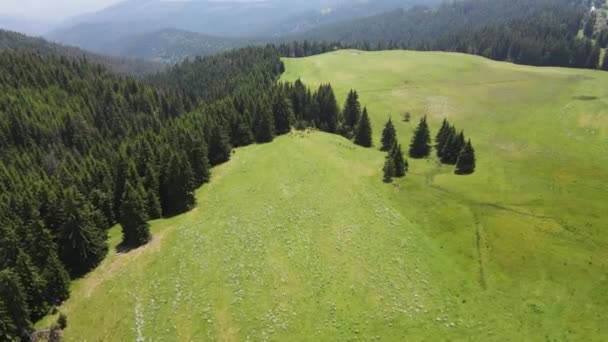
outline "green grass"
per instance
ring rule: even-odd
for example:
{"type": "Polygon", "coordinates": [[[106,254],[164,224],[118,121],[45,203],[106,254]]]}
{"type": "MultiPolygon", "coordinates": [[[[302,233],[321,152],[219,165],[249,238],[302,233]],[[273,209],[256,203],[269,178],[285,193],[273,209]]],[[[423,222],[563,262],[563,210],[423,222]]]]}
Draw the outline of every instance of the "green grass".
{"type": "MultiPolygon", "coordinates": [[[[342,103],[349,88],[356,88],[370,111],[376,140],[386,119],[392,114],[401,141],[406,146],[419,116],[427,114],[434,134],[445,116],[472,139],[478,155],[478,173],[465,177],[452,175],[452,168],[438,165],[434,159],[410,161],[411,175],[389,186],[380,181],[384,155],[376,149],[362,149],[339,137],[316,132],[279,137],[274,143],[240,148],[230,162],[214,169],[212,182],[197,192],[198,209],[179,217],[153,222],[154,240],[147,246],[124,255],[111,254],[97,270],[73,285],[72,298],[60,309],[68,314],[67,341],[110,341],[135,340],[138,336],[153,340],[252,340],[386,340],[605,341],[608,337],[608,220],[606,216],[608,188],[608,74],[590,71],[516,66],[464,55],[443,53],[342,51],[303,59],[286,59],[285,81],[300,78],[310,86],[331,82],[342,103]],[[414,114],[410,124],[399,120],[405,110],[414,114]]],[[[120,231],[114,228],[111,240],[114,247],[120,240],[120,231]]]]}

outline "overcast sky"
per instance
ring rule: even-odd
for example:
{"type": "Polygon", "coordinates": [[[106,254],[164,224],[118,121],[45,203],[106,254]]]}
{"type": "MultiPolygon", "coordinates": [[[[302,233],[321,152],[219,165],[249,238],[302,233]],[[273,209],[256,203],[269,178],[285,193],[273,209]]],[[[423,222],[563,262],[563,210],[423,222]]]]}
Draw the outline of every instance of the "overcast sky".
{"type": "Polygon", "coordinates": [[[75,15],[97,10],[118,2],[123,0],[0,0],[0,14],[12,15],[33,18],[53,20],[60,20],[75,15]]]}

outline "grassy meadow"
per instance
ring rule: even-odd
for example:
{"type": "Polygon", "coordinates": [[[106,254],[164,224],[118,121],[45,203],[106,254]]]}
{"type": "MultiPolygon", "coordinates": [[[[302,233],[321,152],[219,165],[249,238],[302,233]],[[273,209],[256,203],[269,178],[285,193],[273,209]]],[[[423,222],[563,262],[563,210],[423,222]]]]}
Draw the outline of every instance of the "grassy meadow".
{"type": "Polygon", "coordinates": [[[146,246],[121,255],[113,249],[120,241],[120,229],[111,230],[112,252],[98,269],[73,284],[72,297],[59,309],[68,315],[66,341],[194,341],[207,340],[230,341],[386,341],[458,340],[507,341],[606,341],[608,335],[608,72],[517,66],[459,54],[400,51],[368,52],[345,50],[308,58],[286,60],[285,81],[300,78],[311,87],[330,81],[342,105],[349,89],[356,89],[370,112],[377,146],[384,123],[391,115],[403,145],[407,145],[420,116],[427,115],[434,135],[445,116],[471,139],[477,152],[477,172],[471,176],[454,176],[452,167],[438,165],[436,159],[410,160],[410,175],[389,185],[382,183],[383,152],[361,148],[340,137],[318,132],[299,132],[280,137],[272,143],[238,149],[230,162],[214,169],[212,182],[197,192],[198,208],[184,215],[151,223],[155,238],[146,246]],[[410,123],[400,119],[406,110],[413,115],[410,123]]]}

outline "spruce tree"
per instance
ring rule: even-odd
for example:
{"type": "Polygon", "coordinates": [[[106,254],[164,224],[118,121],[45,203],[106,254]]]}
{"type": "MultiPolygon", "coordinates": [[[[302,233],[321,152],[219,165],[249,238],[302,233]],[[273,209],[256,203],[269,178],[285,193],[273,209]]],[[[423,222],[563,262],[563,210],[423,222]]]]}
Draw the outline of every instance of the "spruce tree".
{"type": "Polygon", "coordinates": [[[275,96],[273,107],[273,112],[275,124],[275,131],[277,135],[280,135],[288,133],[291,131],[291,127],[295,119],[292,107],[290,103],[282,93],[280,93],[275,96]]]}
{"type": "Polygon", "coordinates": [[[404,156],[401,145],[395,142],[393,147],[389,153],[392,159],[393,159],[393,163],[395,168],[395,177],[399,178],[405,176],[408,171],[408,165],[407,161],[404,156]]]}
{"type": "Polygon", "coordinates": [[[393,177],[395,176],[395,168],[394,161],[390,153],[388,153],[385,159],[385,162],[383,168],[383,180],[385,183],[389,183],[393,181],[393,177]]]}
{"type": "Polygon", "coordinates": [[[158,193],[153,189],[148,189],[146,196],[146,203],[147,213],[148,219],[153,220],[160,218],[162,215],[162,210],[158,193]]]}
{"type": "Polygon", "coordinates": [[[120,221],[122,227],[123,239],[123,245],[133,247],[137,247],[146,243],[150,240],[151,236],[149,229],[148,218],[148,209],[146,206],[146,194],[143,188],[140,184],[133,185],[131,182],[127,182],[122,202],[120,221]]]}
{"type": "MultiPolygon", "coordinates": [[[[255,140],[250,126],[246,120],[240,119],[240,115],[238,120],[237,125],[235,137],[235,147],[246,146],[252,144],[255,140]]],[[[249,117],[248,113],[242,115],[245,117],[249,117]]]]}
{"type": "Polygon", "coordinates": [[[185,155],[180,151],[176,151],[169,154],[166,158],[163,169],[163,175],[161,183],[161,205],[164,217],[170,217],[187,211],[193,208],[195,204],[194,189],[194,182],[192,169],[185,155]]]}
{"type": "Polygon", "coordinates": [[[384,151],[390,151],[394,146],[396,142],[396,131],[391,119],[389,118],[388,122],[387,122],[383,131],[381,141],[382,145],[381,150],[384,151]]]}
{"type": "Polygon", "coordinates": [[[29,256],[21,250],[18,255],[14,270],[19,277],[19,281],[22,286],[24,292],[26,302],[30,310],[30,314],[33,319],[41,318],[45,313],[48,308],[46,301],[44,299],[44,281],[40,275],[40,270],[33,265],[29,256]]]}
{"type": "Polygon", "coordinates": [[[56,253],[52,253],[47,261],[47,265],[43,271],[42,276],[46,284],[45,292],[44,293],[46,302],[52,305],[58,305],[69,297],[70,278],[67,272],[61,263],[56,253]]]}
{"type": "MultiPolygon", "coordinates": [[[[197,188],[204,184],[208,182],[210,178],[210,165],[209,161],[208,156],[209,155],[207,145],[204,139],[194,139],[189,153],[189,158],[194,175],[195,187],[197,188]]],[[[158,190],[158,187],[154,188],[158,190]]]]}
{"type": "Polygon", "coordinates": [[[318,118],[317,127],[322,130],[331,133],[336,133],[338,128],[339,116],[340,113],[333,89],[330,84],[324,84],[319,87],[315,97],[318,104],[318,118]]]}
{"type": "Polygon", "coordinates": [[[0,341],[14,341],[18,339],[18,331],[16,326],[13,321],[11,316],[8,311],[2,299],[0,297],[0,341]]]}
{"type": "Polygon", "coordinates": [[[262,112],[259,117],[257,122],[256,129],[256,142],[261,143],[265,143],[272,142],[274,138],[275,134],[275,126],[274,119],[273,115],[269,112],[262,112]]]}
{"type": "Polygon", "coordinates": [[[347,99],[345,103],[343,114],[344,120],[345,125],[351,130],[355,128],[359,120],[361,113],[361,107],[358,98],[357,92],[351,89],[348,94],[347,99]]]}
{"type": "Polygon", "coordinates": [[[419,159],[428,157],[430,153],[431,148],[430,143],[430,133],[428,125],[425,116],[421,120],[415,131],[411,142],[410,147],[409,153],[410,157],[419,159]]]}
{"type": "Polygon", "coordinates": [[[372,147],[372,131],[367,110],[368,109],[364,108],[360,119],[355,130],[354,143],[361,146],[366,147],[372,147]]]}
{"type": "Polygon", "coordinates": [[[474,173],[476,164],[475,152],[469,139],[465,145],[460,152],[458,156],[458,160],[457,160],[455,173],[461,175],[466,175],[474,173]]]}
{"type": "Polygon", "coordinates": [[[23,288],[19,282],[17,274],[14,271],[7,269],[0,271],[0,301],[6,309],[9,322],[7,325],[15,327],[14,336],[14,340],[19,340],[28,341],[30,333],[33,331],[30,319],[30,313],[26,301],[23,288]]]}
{"type": "Polygon", "coordinates": [[[608,54],[605,54],[602,61],[601,68],[602,70],[607,71],[608,71],[608,54]]]}
{"type": "Polygon", "coordinates": [[[442,156],[442,151],[445,145],[448,138],[449,138],[450,126],[446,119],[444,119],[442,123],[442,125],[435,139],[436,144],[435,145],[437,156],[440,157],[442,156]]]}
{"type": "Polygon", "coordinates": [[[230,159],[230,155],[232,148],[230,144],[229,139],[221,125],[215,123],[211,129],[211,133],[209,139],[209,145],[208,149],[209,157],[209,161],[211,165],[217,165],[226,162],[230,159]]]}
{"type": "Polygon", "coordinates": [[[465,144],[464,134],[462,131],[457,134],[453,128],[451,128],[449,134],[448,138],[442,150],[441,162],[445,164],[452,165],[456,164],[459,154],[465,144]]]}
{"type": "Polygon", "coordinates": [[[107,240],[107,234],[103,227],[99,228],[94,208],[84,198],[78,191],[72,188],[68,188],[64,193],[61,207],[65,210],[65,219],[60,229],[58,236],[59,256],[69,273],[73,276],[78,276],[83,274],[95,267],[101,262],[107,253],[108,249],[107,240]]]}

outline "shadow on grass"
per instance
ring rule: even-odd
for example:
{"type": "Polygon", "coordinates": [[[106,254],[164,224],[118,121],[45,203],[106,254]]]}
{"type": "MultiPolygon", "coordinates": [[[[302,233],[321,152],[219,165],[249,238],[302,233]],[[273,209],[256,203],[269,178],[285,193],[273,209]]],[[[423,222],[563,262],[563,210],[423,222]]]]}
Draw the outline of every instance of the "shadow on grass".
{"type": "Polygon", "coordinates": [[[153,238],[151,237],[149,240],[144,243],[140,245],[134,245],[136,246],[126,244],[122,242],[118,245],[117,245],[115,249],[117,254],[126,254],[134,250],[144,247],[151,242],[153,238]]]}

